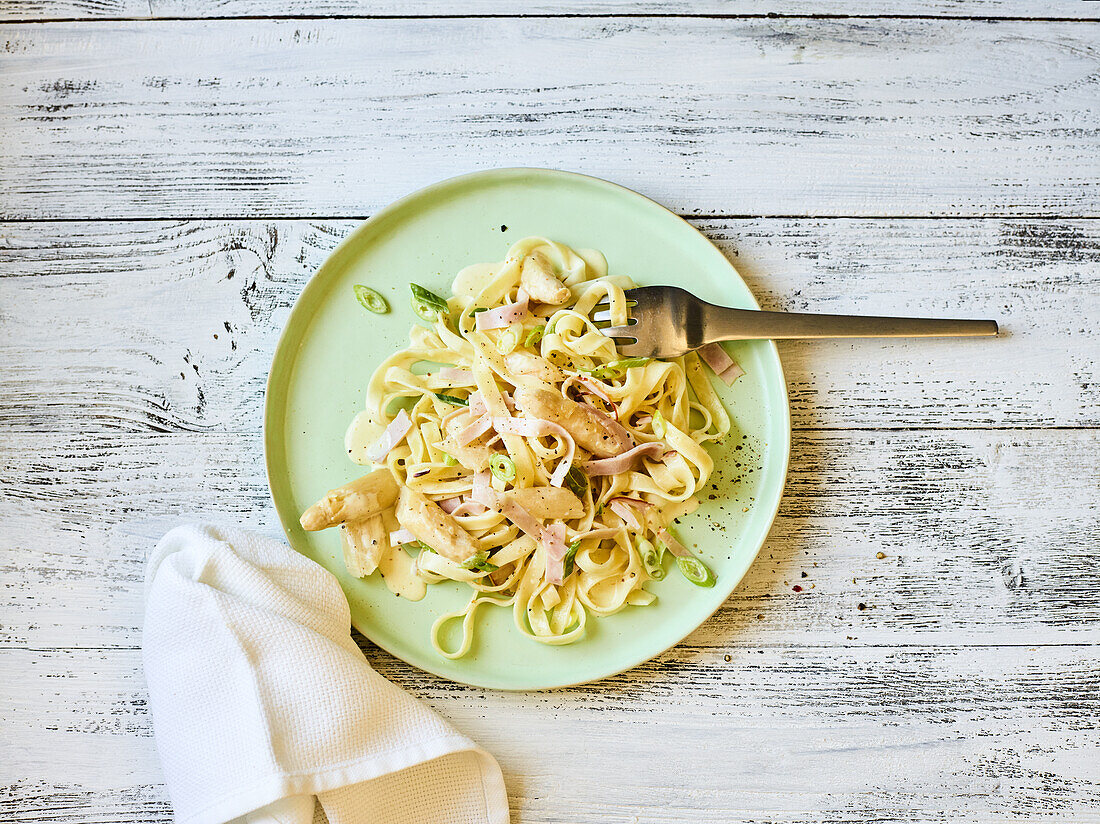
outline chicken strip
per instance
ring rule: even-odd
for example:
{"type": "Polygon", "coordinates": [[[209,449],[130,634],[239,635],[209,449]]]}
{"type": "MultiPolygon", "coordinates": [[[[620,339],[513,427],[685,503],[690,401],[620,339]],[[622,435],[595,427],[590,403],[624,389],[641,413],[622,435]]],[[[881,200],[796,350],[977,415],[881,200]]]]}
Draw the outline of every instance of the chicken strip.
{"type": "Polygon", "coordinates": [[[460,564],[482,550],[480,544],[448,514],[435,503],[422,494],[406,487],[401,487],[395,513],[399,523],[419,540],[444,557],[460,564]]]}
{"type": "Polygon", "coordinates": [[[553,267],[541,252],[536,251],[526,257],[523,262],[520,277],[520,285],[523,289],[534,301],[546,304],[559,305],[566,303],[571,298],[571,292],[554,273],[553,267]]]}
{"type": "Polygon", "coordinates": [[[558,392],[543,388],[524,385],[516,388],[513,396],[517,406],[529,417],[547,420],[560,425],[572,435],[576,444],[599,458],[615,456],[635,446],[632,436],[620,424],[589,406],[566,398],[558,392]]]}

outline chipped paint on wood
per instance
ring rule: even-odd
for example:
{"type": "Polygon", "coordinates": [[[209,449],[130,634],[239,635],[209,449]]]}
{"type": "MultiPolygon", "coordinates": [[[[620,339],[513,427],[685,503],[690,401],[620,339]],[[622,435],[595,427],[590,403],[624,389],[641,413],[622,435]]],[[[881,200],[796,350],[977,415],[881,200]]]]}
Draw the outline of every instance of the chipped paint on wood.
{"type": "Polygon", "coordinates": [[[1097,196],[1095,111],[1100,83],[1100,57],[1092,24],[1019,21],[581,18],[532,18],[117,22],[2,26],[0,34],[0,218],[345,215],[365,214],[429,182],[487,166],[547,165],[591,173],[641,190],[682,212],[698,215],[1089,215],[1097,196]]]}
{"type": "Polygon", "coordinates": [[[623,14],[667,16],[698,15],[785,15],[929,16],[951,18],[1037,18],[1096,19],[1100,14],[1086,3],[1069,0],[1047,0],[1041,4],[1030,0],[873,0],[741,0],[734,6],[722,0],[543,0],[522,3],[511,0],[345,0],[223,0],[216,2],[194,0],[22,0],[0,6],[0,20],[32,20],[136,18],[230,18],[264,16],[381,16],[502,15],[506,16],[623,14]]]}
{"type": "MultiPolygon", "coordinates": [[[[1100,17],[1093,4],[1018,0],[737,3],[736,14],[930,16],[951,19],[739,19],[719,0],[546,0],[523,13],[717,14],[716,18],[110,21],[109,18],[267,15],[440,15],[455,6],[414,0],[32,0],[0,5],[0,19],[108,18],[95,22],[0,26],[0,218],[92,218],[86,222],[0,222],[0,821],[143,824],[170,820],[156,763],[137,649],[145,556],[161,533],[180,521],[214,516],[279,535],[263,476],[258,434],[266,372],[279,328],[308,277],[356,221],[407,190],[482,165],[554,163],[632,185],[695,217],[697,225],[732,259],[767,309],[996,317],[1008,333],[998,341],[830,342],[782,345],[796,431],[787,496],[759,561],[726,604],[681,646],[606,682],[548,693],[496,694],[427,676],[361,641],[374,667],[451,719],[501,759],[516,821],[577,824],[1099,820],[1100,236],[1096,221],[1098,52],[1093,24],[1000,18],[1100,17]]],[[[516,14],[500,0],[472,0],[461,14],[516,14]]]]}
{"type": "MultiPolygon", "coordinates": [[[[993,317],[1005,331],[1000,339],[955,340],[784,342],[781,347],[796,429],[842,429],[1072,426],[1100,424],[1100,302],[1100,225],[1091,220],[917,220],[727,219],[696,222],[732,260],[766,309],[839,313],[993,317]]],[[[279,332],[293,302],[312,273],[356,221],[243,221],[0,223],[0,280],[4,289],[5,337],[0,338],[1,423],[13,431],[256,432],[261,425],[264,380],[279,332]]]]}
{"type": "MultiPolygon", "coordinates": [[[[723,608],[692,637],[698,646],[812,644],[983,644],[1100,642],[1100,598],[1096,585],[1095,535],[1100,534],[1099,473],[1093,457],[1100,448],[1100,430],[796,432],[787,489],[772,533],[751,571],[723,608]]],[[[144,559],[158,537],[179,522],[207,516],[280,535],[278,521],[268,499],[260,439],[257,435],[116,433],[63,435],[48,433],[12,433],[0,445],[0,460],[6,468],[6,496],[0,506],[0,562],[15,584],[0,592],[0,647],[133,647],[139,636],[144,559]]]]}
{"type": "MultiPolygon", "coordinates": [[[[702,650],[687,643],[628,673],[595,685],[540,693],[512,694],[462,687],[407,668],[371,648],[367,655],[383,675],[427,702],[495,754],[504,770],[515,821],[560,824],[567,804],[569,821],[667,824],[753,822],[981,821],[1036,820],[1057,812],[1060,821],[1087,822],[1100,803],[1100,776],[1096,769],[1099,668],[1089,646],[1027,647],[738,647],[702,650]]],[[[0,655],[4,671],[28,687],[20,701],[3,708],[9,734],[18,735],[23,761],[33,766],[36,779],[18,778],[0,796],[0,816],[6,821],[114,822],[132,824],[170,820],[153,752],[138,651],[4,651],[0,655]],[[98,772],[110,762],[112,779],[91,790],[77,782],[80,776],[98,772]]]]}

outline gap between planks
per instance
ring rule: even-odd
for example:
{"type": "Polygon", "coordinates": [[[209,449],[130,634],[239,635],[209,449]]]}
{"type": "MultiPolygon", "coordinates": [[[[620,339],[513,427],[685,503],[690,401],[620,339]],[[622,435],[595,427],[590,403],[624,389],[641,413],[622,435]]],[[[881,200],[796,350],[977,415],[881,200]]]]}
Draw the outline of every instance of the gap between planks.
{"type": "MultiPolygon", "coordinates": [[[[1072,222],[1100,220],[1100,214],[1072,215],[993,213],[961,215],[937,214],[868,215],[860,214],[734,214],[676,213],[684,221],[732,220],[881,221],[1018,221],[1072,222]]],[[[374,215],[338,214],[257,214],[250,215],[178,215],[162,214],[132,217],[0,217],[0,224],[93,223],[131,223],[215,221],[232,222],[281,221],[341,221],[345,220],[364,221],[371,219],[374,215]]]]}
{"type": "MultiPolygon", "coordinates": [[[[860,644],[836,643],[754,643],[749,646],[735,648],[743,650],[758,649],[764,650],[787,649],[809,650],[816,649],[859,650],[882,649],[918,651],[929,650],[941,650],[947,647],[960,650],[973,649],[1017,649],[1086,648],[1100,646],[1100,642],[1085,641],[1061,642],[1007,643],[1001,642],[979,643],[872,643],[860,644]]],[[[17,651],[35,653],[98,652],[107,653],[140,651],[141,645],[95,646],[29,646],[0,644],[0,651],[17,651]]],[[[359,646],[364,652],[386,656],[396,661],[401,660],[378,647],[356,631],[354,635],[359,646]]],[[[673,649],[702,653],[713,654],[720,648],[677,643],[673,649]]]]}
{"type": "Polygon", "coordinates": [[[220,22],[243,21],[293,21],[392,20],[567,19],[638,19],[745,20],[840,21],[913,20],[972,22],[997,24],[1001,22],[1048,23],[1098,23],[1098,18],[1059,16],[1037,17],[1018,15],[995,16],[985,15],[890,14],[796,13],[767,12],[734,14],[704,13],[613,12],[561,13],[538,13],[443,13],[427,15],[393,14],[272,14],[195,16],[179,15],[151,16],[56,17],[0,19],[4,25],[27,25],[83,23],[147,23],[203,21],[220,22]]]}

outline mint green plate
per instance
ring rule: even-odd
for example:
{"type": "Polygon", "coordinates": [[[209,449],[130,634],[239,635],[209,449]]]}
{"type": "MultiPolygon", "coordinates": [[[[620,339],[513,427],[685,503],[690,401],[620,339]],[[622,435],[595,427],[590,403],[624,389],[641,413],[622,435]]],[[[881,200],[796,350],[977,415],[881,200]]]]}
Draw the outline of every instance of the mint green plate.
{"type": "Polygon", "coordinates": [[[569,646],[546,646],[525,638],[513,626],[511,609],[482,607],[474,647],[466,657],[452,662],[434,653],[428,631],[438,614],[461,607],[471,591],[459,583],[430,586],[427,598],[414,604],[391,594],[377,575],[362,581],[345,573],[337,530],[306,534],[298,525],[299,514],[326,491],[364,472],[346,458],[342,441],[347,424],[362,407],[368,378],[378,363],[406,343],[415,317],[409,305],[409,281],[448,294],[452,275],[469,263],[501,260],[512,242],[529,235],[542,235],[577,248],[597,248],[607,256],[611,273],[629,274],[641,285],[675,284],[705,299],[737,307],[758,308],[751,293],[724,255],[688,223],[647,198],[609,182],[566,172],[537,169],[500,169],[449,179],[403,198],[368,220],[343,242],[305,287],[289,318],[274,357],[266,395],[265,448],[268,477],[274,501],[291,546],[337,575],[348,597],[354,626],[373,642],[408,663],[448,679],[484,687],[519,690],[552,688],[597,680],[638,665],[681,641],[720,606],[744,575],[767,537],[782,493],[789,454],[790,430],[785,381],[775,345],[766,341],[731,344],[728,349],[747,372],[731,389],[714,380],[735,425],[725,444],[711,448],[716,468],[698,511],[680,521],[677,534],[717,573],[717,585],[707,590],[686,582],[670,561],[666,579],[645,585],[659,597],[652,605],[588,621],[587,637],[569,646]],[[373,316],[357,303],[352,288],[358,282],[375,288],[389,300],[391,313],[373,316]]]}

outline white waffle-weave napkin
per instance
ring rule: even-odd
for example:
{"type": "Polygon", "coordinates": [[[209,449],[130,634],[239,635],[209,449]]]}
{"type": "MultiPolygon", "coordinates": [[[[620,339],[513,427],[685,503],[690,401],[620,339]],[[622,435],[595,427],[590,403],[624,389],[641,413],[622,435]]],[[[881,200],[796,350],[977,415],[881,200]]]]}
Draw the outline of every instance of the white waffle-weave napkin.
{"type": "Polygon", "coordinates": [[[508,810],[502,775],[495,760],[424,705],[375,673],[351,637],[349,607],[335,577],[284,544],[236,529],[186,525],[171,531],[158,544],[147,569],[143,656],[155,736],[169,792],[179,824],[222,824],[232,820],[311,824],[317,800],[331,824],[507,824],[508,810]]]}

